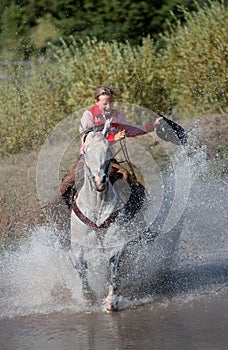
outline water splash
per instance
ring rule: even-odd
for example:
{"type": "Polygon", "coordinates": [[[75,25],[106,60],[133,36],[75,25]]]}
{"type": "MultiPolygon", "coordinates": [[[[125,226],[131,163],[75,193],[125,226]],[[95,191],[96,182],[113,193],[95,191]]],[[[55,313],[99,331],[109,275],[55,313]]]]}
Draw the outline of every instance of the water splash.
{"type": "MultiPolygon", "coordinates": [[[[204,150],[195,148],[191,153],[190,161],[191,175],[191,190],[186,207],[183,212],[181,234],[176,244],[176,248],[171,268],[173,272],[171,279],[163,286],[162,295],[195,295],[205,289],[214,291],[227,286],[228,278],[228,254],[227,190],[228,184],[226,178],[207,177],[209,165],[204,150]]],[[[63,248],[58,239],[58,233],[54,228],[46,226],[34,228],[29,239],[22,242],[17,248],[4,251],[0,258],[0,318],[34,314],[41,314],[72,311],[74,312],[95,310],[90,308],[82,298],[79,278],[73,273],[67,250],[63,248]]],[[[172,200],[172,184],[174,180],[171,170],[165,185],[164,207],[160,211],[162,217],[169,203],[170,197],[172,200]]],[[[101,306],[97,304],[96,308],[101,311],[101,306]]],[[[134,302],[129,302],[129,305],[134,305],[134,302]]]]}
{"type": "Polygon", "coordinates": [[[78,281],[76,275],[72,274],[72,270],[67,252],[62,248],[56,235],[56,231],[49,227],[39,227],[34,229],[29,240],[25,241],[15,250],[9,251],[5,251],[0,260],[1,266],[0,272],[1,282],[0,293],[1,291],[0,306],[0,313],[1,317],[12,317],[18,315],[24,315],[36,313],[46,313],[67,310],[79,310],[83,306],[77,286],[78,281]]]}

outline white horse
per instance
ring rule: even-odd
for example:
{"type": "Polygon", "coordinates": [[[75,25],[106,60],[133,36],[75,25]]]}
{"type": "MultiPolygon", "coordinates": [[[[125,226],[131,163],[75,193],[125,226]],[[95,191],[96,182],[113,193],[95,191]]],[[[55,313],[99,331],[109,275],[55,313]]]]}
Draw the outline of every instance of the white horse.
{"type": "Polygon", "coordinates": [[[161,255],[161,251],[153,248],[156,234],[149,230],[143,216],[144,189],[140,184],[134,183],[130,185],[124,180],[119,180],[113,183],[110,181],[111,161],[112,155],[109,144],[105,136],[107,125],[102,132],[88,132],[83,148],[84,152],[84,183],[73,201],[71,217],[71,236],[70,241],[71,245],[70,252],[71,260],[81,279],[83,295],[94,302],[101,298],[106,300],[107,311],[113,311],[119,309],[119,302],[122,296],[133,296],[142,294],[152,286],[152,282],[156,281],[158,272],[163,274],[165,254],[161,255]]]}

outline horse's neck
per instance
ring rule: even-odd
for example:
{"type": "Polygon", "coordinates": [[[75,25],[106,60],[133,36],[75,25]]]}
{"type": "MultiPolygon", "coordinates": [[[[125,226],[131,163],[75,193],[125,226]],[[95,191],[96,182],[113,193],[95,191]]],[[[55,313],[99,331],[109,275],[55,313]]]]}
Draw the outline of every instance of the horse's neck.
{"type": "Polygon", "coordinates": [[[91,181],[89,178],[89,174],[85,174],[84,183],[82,187],[77,196],[76,203],[81,212],[88,218],[99,226],[116,210],[117,201],[117,197],[115,192],[110,182],[106,190],[100,192],[95,190],[92,186],[91,181]]]}

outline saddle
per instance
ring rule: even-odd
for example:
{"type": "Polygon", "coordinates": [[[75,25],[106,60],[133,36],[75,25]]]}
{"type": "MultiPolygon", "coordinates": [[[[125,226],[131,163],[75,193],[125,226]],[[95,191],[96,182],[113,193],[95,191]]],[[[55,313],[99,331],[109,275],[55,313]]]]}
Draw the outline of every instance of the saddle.
{"type": "MultiPolygon", "coordinates": [[[[72,205],[72,201],[77,194],[75,187],[75,177],[78,161],[69,172],[61,181],[59,189],[57,193],[51,202],[47,205],[45,209],[46,213],[51,220],[55,223],[60,230],[68,230],[70,226],[70,217],[72,205]]],[[[139,182],[137,180],[134,174],[132,174],[123,166],[116,160],[112,159],[111,161],[112,167],[109,177],[112,184],[114,184],[117,180],[121,179],[127,181],[130,186],[131,190],[131,195],[128,201],[125,206],[125,212],[126,218],[130,219],[141,207],[144,201],[145,193],[145,187],[139,182]]]]}
{"type": "MultiPolygon", "coordinates": [[[[60,184],[60,193],[67,206],[71,209],[72,201],[72,199],[75,195],[77,190],[75,188],[75,176],[77,168],[78,162],[77,162],[71,170],[62,180],[60,184]]],[[[127,180],[130,184],[136,181],[132,175],[127,169],[120,165],[120,164],[117,160],[113,159],[111,161],[112,168],[109,177],[112,184],[119,179],[127,180]]]]}

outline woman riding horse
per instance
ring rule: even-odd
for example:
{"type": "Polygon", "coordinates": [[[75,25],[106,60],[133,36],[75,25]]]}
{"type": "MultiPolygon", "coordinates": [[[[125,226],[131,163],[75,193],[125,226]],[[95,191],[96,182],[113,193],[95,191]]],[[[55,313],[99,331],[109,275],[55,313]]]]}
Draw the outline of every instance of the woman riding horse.
{"type": "MultiPolygon", "coordinates": [[[[163,273],[163,265],[160,260],[167,260],[166,255],[156,255],[159,249],[152,251],[154,239],[156,235],[148,226],[147,220],[144,220],[144,201],[145,187],[136,181],[132,181],[131,174],[113,159],[113,152],[112,147],[115,142],[120,141],[126,137],[132,137],[145,134],[156,129],[160,129],[160,136],[167,141],[173,141],[166,137],[167,133],[163,123],[166,117],[159,116],[154,123],[138,126],[129,125],[125,120],[122,112],[113,108],[115,91],[110,87],[103,85],[97,87],[95,91],[95,105],[82,114],[80,130],[81,136],[80,158],[71,171],[63,180],[60,187],[62,197],[68,199],[69,191],[74,186],[76,194],[70,196],[69,209],[67,215],[71,214],[71,226],[69,244],[70,257],[74,267],[77,271],[81,281],[83,294],[91,300],[96,300],[105,290],[107,311],[118,309],[119,296],[125,294],[129,295],[145,287],[149,281],[149,288],[152,280],[157,280],[157,272],[163,273]],[[114,183],[119,175],[128,186],[129,193],[123,190],[125,198],[118,194],[119,186],[114,183]],[[141,262],[132,269],[136,261],[141,262]],[[107,279],[109,284],[109,290],[107,294],[107,279]],[[135,277],[140,273],[140,281],[135,277]],[[125,281],[128,275],[130,284],[125,281]],[[101,291],[96,290],[101,286],[101,291]]],[[[182,129],[178,126],[177,132],[178,139],[182,140],[182,129]]],[[[175,131],[174,122],[170,127],[175,131]]]]}
{"type": "MultiPolygon", "coordinates": [[[[95,105],[84,112],[81,119],[80,131],[82,143],[80,149],[80,159],[62,181],[60,187],[60,191],[62,195],[69,193],[69,189],[71,189],[73,185],[76,191],[80,188],[83,182],[84,170],[84,165],[83,144],[86,136],[89,131],[97,131],[103,129],[106,120],[110,120],[110,127],[106,137],[110,144],[111,145],[118,141],[119,141],[126,137],[133,137],[146,134],[153,131],[160,123],[163,117],[156,118],[155,123],[151,123],[144,125],[135,125],[133,126],[127,123],[122,112],[116,109],[113,109],[114,97],[116,94],[115,90],[105,85],[100,85],[94,91],[95,105]]],[[[112,161],[112,167],[121,175],[123,179],[127,180],[129,173],[115,161],[112,161]]]]}

